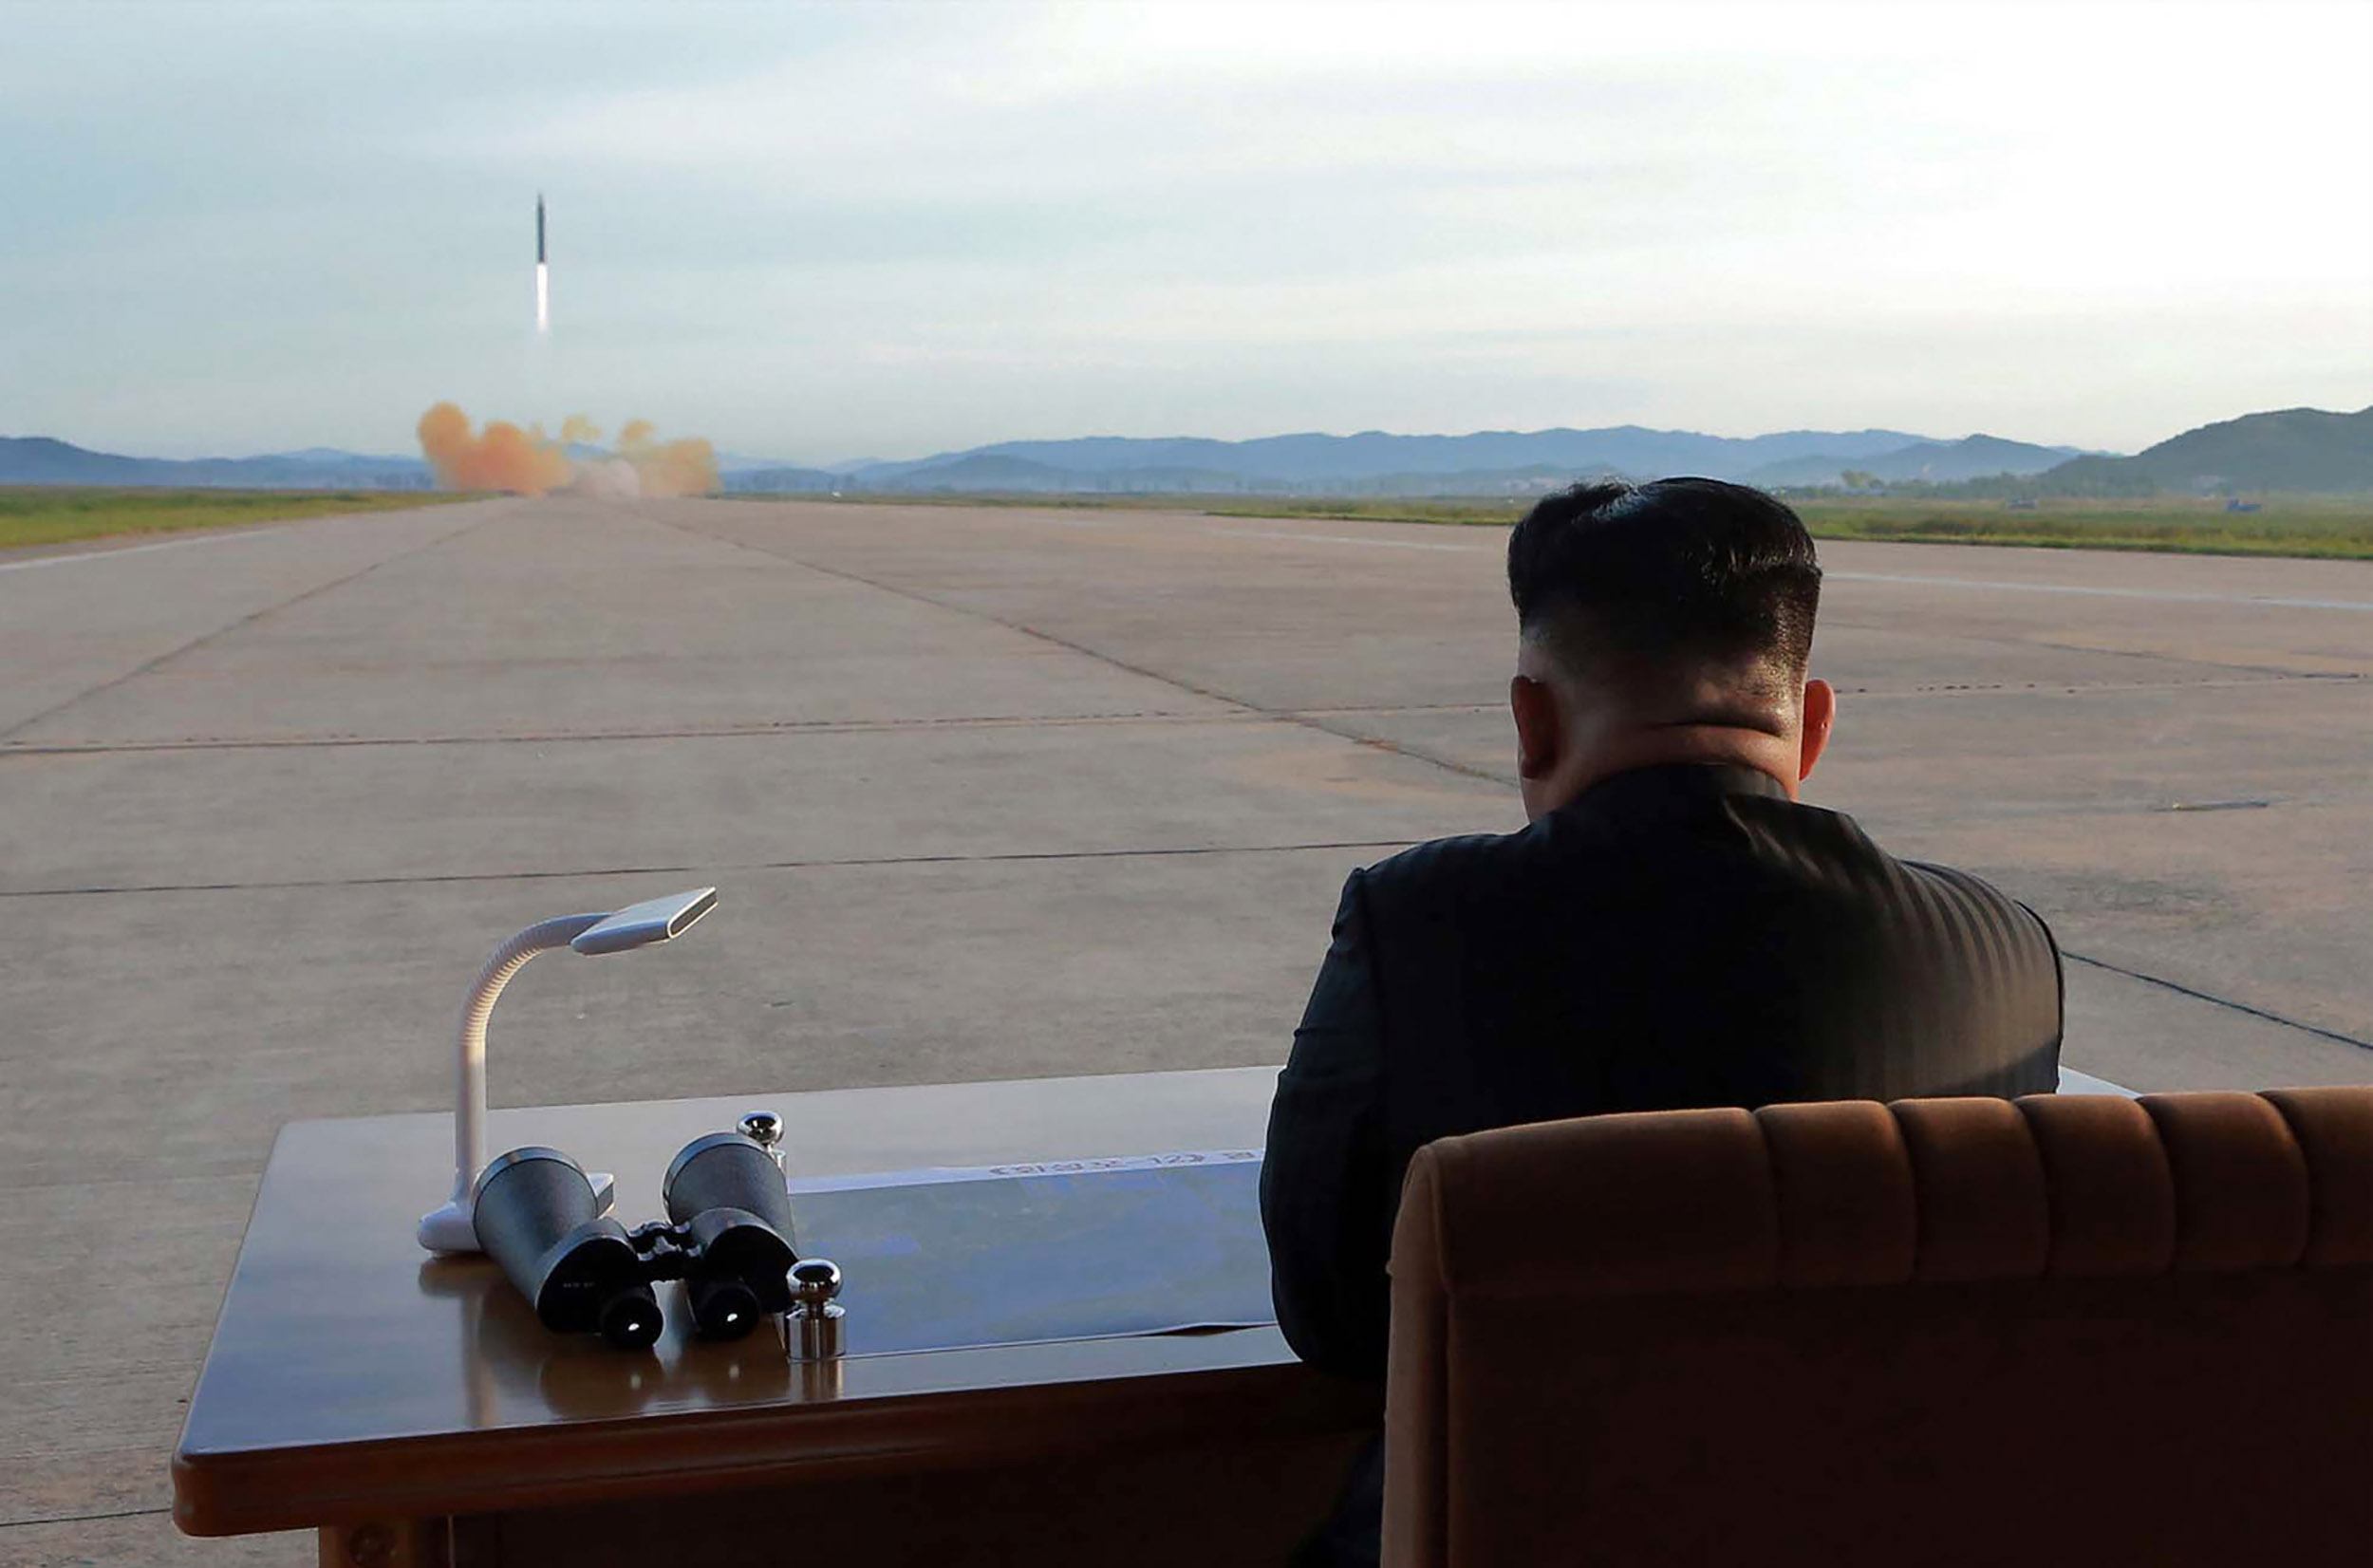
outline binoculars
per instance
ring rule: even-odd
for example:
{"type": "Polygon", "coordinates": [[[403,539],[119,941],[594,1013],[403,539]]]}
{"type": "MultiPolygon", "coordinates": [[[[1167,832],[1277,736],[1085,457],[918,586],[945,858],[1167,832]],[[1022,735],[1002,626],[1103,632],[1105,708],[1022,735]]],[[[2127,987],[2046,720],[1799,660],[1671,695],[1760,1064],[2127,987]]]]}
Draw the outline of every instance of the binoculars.
{"type": "MultiPolygon", "coordinates": [[[[795,1303],[791,1272],[799,1262],[784,1173],[765,1142],[738,1131],[709,1133],[685,1146],[669,1164],[661,1190],[667,1219],[628,1229],[607,1215],[583,1167],[558,1148],[529,1147],[510,1150],[489,1163],[471,1187],[471,1218],[481,1250],[497,1262],[547,1328],[561,1333],[594,1333],[622,1349],[644,1349],[658,1341],[664,1321],[653,1285],[663,1279],[682,1279],[697,1330],[706,1339],[736,1339],[749,1333],[764,1316],[790,1312],[795,1303]]],[[[759,1114],[744,1124],[779,1136],[774,1117],[759,1114]]]]}

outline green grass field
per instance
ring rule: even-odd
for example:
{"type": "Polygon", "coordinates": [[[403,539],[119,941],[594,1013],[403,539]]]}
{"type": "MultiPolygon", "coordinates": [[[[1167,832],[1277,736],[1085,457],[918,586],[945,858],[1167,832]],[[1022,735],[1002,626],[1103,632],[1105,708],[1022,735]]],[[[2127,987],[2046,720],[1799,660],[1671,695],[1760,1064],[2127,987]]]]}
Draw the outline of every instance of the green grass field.
{"type": "MultiPolygon", "coordinates": [[[[2010,510],[2000,501],[1884,496],[1789,498],[1817,538],[2339,559],[2373,559],[2373,496],[2269,496],[2255,513],[2227,513],[2223,500],[2189,498],[2044,500],[2031,510],[2010,510]]],[[[1132,495],[1119,495],[920,493],[855,493],[839,497],[842,503],[913,506],[937,505],[1186,512],[1218,516],[1387,521],[1448,525],[1506,525],[1520,517],[1531,498],[1392,499],[1132,495]]],[[[725,498],[744,501],[819,500],[819,495],[737,494],[725,498]]]]}
{"type": "Polygon", "coordinates": [[[1897,500],[1877,497],[1802,502],[1796,509],[1819,537],[2339,559],[2373,559],[2373,497],[2268,497],[2256,513],[2227,513],[2221,500],[2040,501],[2032,511],[2009,511],[2000,502],[1897,500]]]}
{"type": "Polygon", "coordinates": [[[289,519],[408,509],[471,498],[460,495],[426,492],[274,491],[48,486],[0,487],[0,548],[51,545],[108,536],[172,532],[289,519]]]}
{"type": "MultiPolygon", "coordinates": [[[[1876,496],[1803,499],[1793,503],[1816,536],[1823,538],[2373,560],[2373,497],[2270,496],[2257,513],[2229,513],[2217,500],[2044,500],[2032,510],[2009,510],[2000,502],[1876,496]]],[[[30,486],[0,488],[0,548],[50,545],[94,538],[414,508],[474,497],[439,492],[310,492],[30,486]]],[[[1184,510],[1214,515],[1413,522],[1452,525],[1510,523],[1526,503],[1486,499],[1397,500],[1246,497],[1220,503],[1204,496],[1053,496],[887,494],[846,497],[856,502],[1184,510]]],[[[746,500],[802,498],[736,495],[746,500]]]]}
{"type": "MultiPolygon", "coordinates": [[[[2228,513],[2221,500],[2044,500],[2032,510],[2009,510],[2000,502],[1875,497],[1803,499],[1791,502],[1817,538],[2373,560],[2373,497],[2272,496],[2256,513],[2228,513]]],[[[1523,513],[1522,502],[1273,500],[1205,508],[1216,514],[1467,524],[1508,523],[1523,513]]]]}

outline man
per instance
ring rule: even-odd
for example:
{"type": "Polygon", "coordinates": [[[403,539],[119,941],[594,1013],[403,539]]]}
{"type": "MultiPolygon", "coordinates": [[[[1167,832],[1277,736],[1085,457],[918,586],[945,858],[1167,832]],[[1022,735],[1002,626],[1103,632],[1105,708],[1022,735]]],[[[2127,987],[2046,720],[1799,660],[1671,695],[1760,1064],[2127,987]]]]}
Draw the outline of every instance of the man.
{"type": "MultiPolygon", "coordinates": [[[[1790,509],[1763,493],[1708,478],[1675,478],[1640,486],[1581,484],[1542,500],[1512,532],[1507,569],[1521,636],[1510,697],[1527,830],[1429,843],[1352,875],[1272,1109],[1261,1196],[1280,1324],[1302,1358],[1346,1376],[1382,1380],[1389,1335],[1387,1260],[1401,1184],[1415,1149],[1446,1134],[1599,1112],[1827,1099],[2043,1092],[2055,1088],[2062,1022],[2059,954],[2041,918],[1973,876],[1889,857],[1846,816],[1796,802],[1832,734],[1836,694],[1805,674],[1822,579],[1811,539],[1790,509]]],[[[1371,1452],[1310,1561],[1373,1559],[1380,1497],[1381,1448],[1371,1452]]]]}

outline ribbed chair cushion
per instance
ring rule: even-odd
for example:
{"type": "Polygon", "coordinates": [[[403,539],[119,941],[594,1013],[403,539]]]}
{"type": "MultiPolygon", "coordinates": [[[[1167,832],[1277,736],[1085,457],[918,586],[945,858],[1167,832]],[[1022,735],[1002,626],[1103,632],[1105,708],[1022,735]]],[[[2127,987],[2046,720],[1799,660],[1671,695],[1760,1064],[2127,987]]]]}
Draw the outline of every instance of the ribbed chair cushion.
{"type": "Polygon", "coordinates": [[[2304,1260],[2312,1265],[2373,1264],[2373,1115],[2366,1112],[2363,1092],[2322,1090],[2275,1090],[2263,1095],[2283,1113],[2307,1163],[2310,1188],[2309,1239],[2304,1260]]]}
{"type": "Polygon", "coordinates": [[[1815,1104],[1602,1116],[1441,1140],[1413,1162],[1394,1241],[1385,1559],[1400,1568],[1529,1568],[1540,1563],[2105,1564],[2366,1563],[2373,1549],[2373,1087],[2231,1093],[1815,1104]]]}

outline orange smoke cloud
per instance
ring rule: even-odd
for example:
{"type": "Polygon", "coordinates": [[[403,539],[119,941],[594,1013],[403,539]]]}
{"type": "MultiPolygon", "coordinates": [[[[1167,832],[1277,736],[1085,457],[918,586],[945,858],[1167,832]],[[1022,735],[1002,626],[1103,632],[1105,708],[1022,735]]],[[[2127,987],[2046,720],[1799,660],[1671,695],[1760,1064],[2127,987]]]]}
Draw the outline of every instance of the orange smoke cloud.
{"type": "Polygon", "coordinates": [[[719,487],[719,476],[713,449],[705,439],[691,438],[662,443],[652,440],[653,428],[648,420],[630,420],[619,433],[620,455],[636,469],[641,480],[642,494],[647,496],[677,496],[707,494],[719,487]]]}
{"type": "Polygon", "coordinates": [[[421,417],[417,429],[421,447],[441,486],[451,489],[502,491],[537,497],[563,489],[615,498],[693,495],[715,491],[719,480],[711,443],[699,438],[658,442],[650,420],[629,420],[620,433],[616,457],[580,464],[568,457],[565,443],[597,443],[602,433],[587,415],[570,415],[562,422],[559,445],[548,439],[540,423],[523,429],[504,421],[490,421],[475,434],[467,414],[451,402],[438,402],[421,417]]]}
{"type": "Polygon", "coordinates": [[[438,402],[421,417],[417,429],[422,450],[443,488],[465,490],[495,490],[540,496],[570,482],[571,466],[564,455],[529,432],[504,421],[490,421],[480,433],[474,434],[468,417],[452,402],[438,402]]]}

